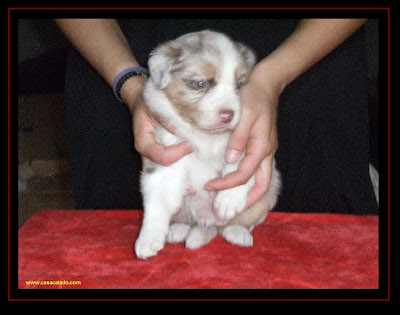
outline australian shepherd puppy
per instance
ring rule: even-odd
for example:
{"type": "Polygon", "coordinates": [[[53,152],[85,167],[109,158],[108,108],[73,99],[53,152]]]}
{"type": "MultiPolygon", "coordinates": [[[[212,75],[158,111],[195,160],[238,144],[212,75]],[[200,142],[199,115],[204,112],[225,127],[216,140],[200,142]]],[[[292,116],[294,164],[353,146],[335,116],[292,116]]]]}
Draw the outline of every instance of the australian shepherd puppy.
{"type": "Polygon", "coordinates": [[[275,163],[269,191],[253,206],[245,210],[248,193],[254,185],[254,175],[246,184],[217,192],[204,190],[205,184],[212,179],[223,176],[237,170],[240,160],[233,164],[225,162],[225,151],[231,132],[238,124],[241,114],[241,106],[240,93],[255,63],[255,57],[252,51],[242,44],[233,41],[225,35],[207,30],[199,32],[190,33],[161,45],[152,52],[148,63],[151,76],[144,87],[144,98],[149,110],[169,122],[176,134],[171,133],[161,126],[156,129],[156,141],[166,146],[177,144],[183,141],[189,142],[195,151],[167,167],[150,162],[143,164],[141,183],[144,206],[144,216],[141,231],[135,245],[136,257],[143,259],[156,255],[164,246],[165,242],[175,243],[184,242],[187,248],[192,249],[198,248],[208,243],[218,234],[231,243],[241,246],[252,246],[253,239],[250,233],[254,227],[265,219],[269,210],[275,206],[280,188],[279,174],[275,168],[275,163]]]}

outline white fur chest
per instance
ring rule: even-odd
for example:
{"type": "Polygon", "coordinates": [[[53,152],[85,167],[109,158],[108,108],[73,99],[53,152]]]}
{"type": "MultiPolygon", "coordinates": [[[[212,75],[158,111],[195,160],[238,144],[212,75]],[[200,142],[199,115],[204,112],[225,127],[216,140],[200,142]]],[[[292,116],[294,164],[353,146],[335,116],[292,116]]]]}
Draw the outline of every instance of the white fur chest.
{"type": "MultiPolygon", "coordinates": [[[[186,130],[185,137],[180,137],[172,134],[163,128],[159,127],[156,134],[157,143],[158,142],[166,146],[170,146],[185,141],[191,144],[194,150],[192,153],[184,157],[177,167],[182,168],[185,175],[184,182],[189,186],[191,186],[197,190],[203,189],[204,184],[212,179],[220,176],[225,162],[225,152],[230,133],[228,133],[217,135],[204,135],[193,130],[187,131],[186,130]]],[[[180,130],[179,130],[181,134],[185,134],[180,130]]]]}
{"type": "MultiPolygon", "coordinates": [[[[213,203],[217,192],[207,191],[203,188],[207,182],[215,178],[220,177],[225,164],[225,151],[227,143],[229,139],[230,133],[215,135],[204,135],[193,130],[189,130],[185,133],[186,137],[180,137],[172,134],[160,126],[157,131],[156,136],[158,142],[166,146],[177,144],[183,141],[189,142],[192,146],[194,151],[173,164],[170,168],[174,170],[173,174],[169,175],[175,177],[170,180],[179,181],[181,189],[185,190],[179,204],[181,210],[179,215],[184,217],[191,222],[193,221],[203,226],[207,226],[217,223],[218,219],[213,211],[213,203]]],[[[161,172],[164,172],[162,167],[161,172]]]]}

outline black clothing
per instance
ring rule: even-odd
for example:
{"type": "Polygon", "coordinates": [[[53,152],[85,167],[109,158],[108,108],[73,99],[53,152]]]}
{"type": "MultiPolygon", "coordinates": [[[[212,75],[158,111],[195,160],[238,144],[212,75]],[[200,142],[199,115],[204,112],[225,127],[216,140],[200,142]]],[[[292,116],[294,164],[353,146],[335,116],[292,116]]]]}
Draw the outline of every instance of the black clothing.
{"type": "MultiPolygon", "coordinates": [[[[275,211],[300,212],[323,212],[361,214],[377,213],[378,209],[369,176],[369,125],[366,81],[367,77],[363,28],[333,52],[286,88],[280,99],[278,122],[279,149],[276,155],[277,165],[282,174],[283,190],[275,211]]],[[[139,176],[141,168],[140,157],[134,149],[130,112],[126,106],[115,99],[111,89],[95,71],[74,49],[70,55],[66,81],[65,100],[67,112],[67,124],[72,172],[75,185],[76,205],[78,209],[142,209],[139,187],[139,176]]],[[[291,34],[297,24],[297,20],[268,19],[241,20],[229,19],[171,19],[163,20],[136,19],[119,21],[137,59],[142,66],[146,66],[148,55],[158,44],[189,32],[210,29],[223,32],[253,49],[260,60],[266,56],[291,34]]]]}

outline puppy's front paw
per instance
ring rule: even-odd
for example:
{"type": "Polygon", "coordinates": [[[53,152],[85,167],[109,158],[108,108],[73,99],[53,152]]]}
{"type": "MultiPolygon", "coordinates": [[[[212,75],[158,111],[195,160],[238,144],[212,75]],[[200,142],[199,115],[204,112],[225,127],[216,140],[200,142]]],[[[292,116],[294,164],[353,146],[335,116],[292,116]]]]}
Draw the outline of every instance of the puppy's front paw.
{"type": "Polygon", "coordinates": [[[161,233],[140,233],[140,235],[135,244],[135,252],[138,258],[142,259],[146,259],[153,256],[156,256],[159,251],[164,247],[165,241],[165,236],[161,233]]]}
{"type": "Polygon", "coordinates": [[[214,226],[205,227],[199,226],[194,226],[189,233],[185,244],[186,248],[191,249],[196,249],[201,247],[209,243],[217,234],[217,228],[214,226]]]}
{"type": "Polygon", "coordinates": [[[224,220],[228,220],[240,213],[243,212],[247,203],[247,190],[239,186],[234,188],[225,190],[219,191],[214,201],[214,208],[216,213],[219,218],[224,220]]]}
{"type": "Polygon", "coordinates": [[[170,227],[169,233],[167,238],[167,242],[170,243],[177,243],[184,242],[191,228],[189,225],[185,224],[177,223],[173,223],[170,227]]]}

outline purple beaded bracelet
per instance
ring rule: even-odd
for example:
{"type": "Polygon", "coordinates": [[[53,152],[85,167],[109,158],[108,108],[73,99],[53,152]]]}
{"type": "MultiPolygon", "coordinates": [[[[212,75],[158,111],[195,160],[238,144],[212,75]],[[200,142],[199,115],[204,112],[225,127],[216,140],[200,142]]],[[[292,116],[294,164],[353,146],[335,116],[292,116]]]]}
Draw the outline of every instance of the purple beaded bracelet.
{"type": "Polygon", "coordinates": [[[121,99],[120,91],[124,83],[130,78],[134,76],[149,75],[149,73],[147,69],[142,67],[132,67],[123,70],[114,78],[113,83],[113,91],[116,98],[121,102],[123,102],[122,97],[121,99]]]}

